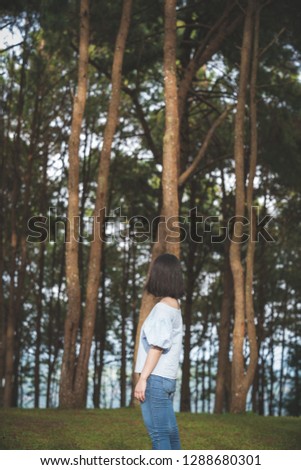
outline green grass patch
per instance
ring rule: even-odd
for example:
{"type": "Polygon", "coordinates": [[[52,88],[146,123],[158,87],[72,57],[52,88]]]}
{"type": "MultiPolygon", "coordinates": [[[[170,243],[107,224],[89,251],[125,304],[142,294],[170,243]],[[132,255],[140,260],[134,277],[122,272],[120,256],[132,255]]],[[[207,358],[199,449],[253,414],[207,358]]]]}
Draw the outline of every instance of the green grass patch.
{"type": "MultiPolygon", "coordinates": [[[[124,408],[120,409],[101,410],[15,409],[0,410],[0,449],[35,449],[50,450],[69,449],[80,450],[113,449],[144,450],[151,449],[151,444],[142,420],[140,409],[124,408]]],[[[251,414],[235,415],[226,414],[220,415],[181,413],[177,413],[177,417],[183,450],[249,450],[270,449],[297,450],[301,449],[301,418],[287,417],[263,417],[251,414]]]]}

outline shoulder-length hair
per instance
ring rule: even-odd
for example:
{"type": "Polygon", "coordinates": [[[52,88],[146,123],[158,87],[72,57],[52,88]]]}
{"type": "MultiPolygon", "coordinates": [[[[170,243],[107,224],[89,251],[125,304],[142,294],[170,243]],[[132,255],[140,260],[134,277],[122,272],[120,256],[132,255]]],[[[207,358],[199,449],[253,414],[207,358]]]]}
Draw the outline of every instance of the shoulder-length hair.
{"type": "Polygon", "coordinates": [[[177,299],[183,296],[185,291],[181,267],[179,259],[175,256],[169,253],[165,253],[157,257],[152,264],[147,282],[146,281],[145,289],[156,297],[171,297],[177,299]]]}

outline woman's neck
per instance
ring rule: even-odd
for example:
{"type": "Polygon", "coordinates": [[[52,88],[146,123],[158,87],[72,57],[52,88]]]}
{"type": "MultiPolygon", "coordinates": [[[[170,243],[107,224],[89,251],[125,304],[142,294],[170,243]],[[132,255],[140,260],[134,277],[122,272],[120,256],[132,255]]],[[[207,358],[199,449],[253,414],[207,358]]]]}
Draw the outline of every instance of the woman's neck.
{"type": "Polygon", "coordinates": [[[170,297],[166,296],[168,297],[163,297],[158,301],[165,303],[170,306],[178,309],[180,308],[178,300],[172,297],[170,297]]]}

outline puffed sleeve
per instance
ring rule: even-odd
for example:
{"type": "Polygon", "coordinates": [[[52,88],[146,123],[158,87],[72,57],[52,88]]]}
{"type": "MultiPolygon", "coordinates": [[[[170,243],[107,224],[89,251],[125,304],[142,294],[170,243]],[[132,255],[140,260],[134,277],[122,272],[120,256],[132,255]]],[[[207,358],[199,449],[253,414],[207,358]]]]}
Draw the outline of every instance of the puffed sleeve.
{"type": "Polygon", "coordinates": [[[156,346],[161,348],[165,350],[169,350],[172,344],[172,321],[169,313],[164,310],[157,308],[152,317],[147,319],[148,321],[145,322],[144,329],[143,333],[149,345],[156,346]]]}

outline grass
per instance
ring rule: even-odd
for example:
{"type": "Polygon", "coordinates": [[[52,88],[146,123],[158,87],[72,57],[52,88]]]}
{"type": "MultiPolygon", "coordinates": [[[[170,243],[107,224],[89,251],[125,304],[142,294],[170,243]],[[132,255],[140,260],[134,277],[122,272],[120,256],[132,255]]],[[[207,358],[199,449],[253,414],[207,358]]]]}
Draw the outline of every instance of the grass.
{"type": "MultiPolygon", "coordinates": [[[[14,409],[0,410],[0,449],[35,449],[48,450],[67,449],[77,450],[116,449],[151,449],[150,441],[141,418],[140,409],[123,408],[107,410],[68,410],[14,409]]],[[[277,449],[290,450],[301,449],[301,418],[287,417],[263,417],[252,414],[236,415],[225,414],[219,415],[182,413],[177,413],[177,417],[183,450],[244,450],[277,449]]]]}

